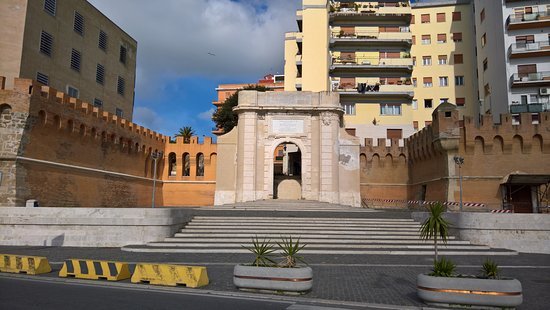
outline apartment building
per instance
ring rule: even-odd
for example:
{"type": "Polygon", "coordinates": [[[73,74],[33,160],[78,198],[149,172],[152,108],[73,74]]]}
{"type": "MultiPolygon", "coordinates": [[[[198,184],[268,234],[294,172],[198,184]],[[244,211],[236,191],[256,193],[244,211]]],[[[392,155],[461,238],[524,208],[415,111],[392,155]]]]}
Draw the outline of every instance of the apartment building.
{"type": "Polygon", "coordinates": [[[130,36],[89,3],[85,0],[1,0],[0,5],[0,19],[3,25],[0,29],[0,75],[7,78],[7,88],[11,88],[14,78],[28,78],[65,92],[72,96],[99,107],[118,116],[131,120],[133,112],[136,65],[137,42],[130,36]]]}
{"type": "MultiPolygon", "coordinates": [[[[550,46],[549,42],[550,30],[550,1],[521,1],[505,0],[497,1],[475,0],[475,15],[479,84],[479,96],[482,101],[481,113],[492,114],[497,122],[500,113],[511,113],[515,115],[513,123],[517,124],[521,121],[518,113],[525,112],[535,113],[550,110],[549,100],[550,90],[550,46]]],[[[533,114],[533,121],[537,122],[538,114],[533,114]]]]}
{"type": "Polygon", "coordinates": [[[457,105],[460,115],[475,116],[479,115],[479,102],[477,96],[475,41],[473,9],[471,1],[467,0],[440,0],[436,1],[411,3],[412,11],[411,30],[413,38],[413,44],[411,48],[413,63],[412,83],[414,88],[414,97],[412,103],[412,116],[415,129],[420,129],[431,122],[433,110],[440,104],[447,101],[457,105]]]}
{"type": "MultiPolygon", "coordinates": [[[[256,85],[265,87],[268,91],[284,91],[284,75],[280,75],[267,74],[263,78],[259,80],[255,83],[248,83],[226,84],[221,84],[216,88],[217,94],[217,100],[211,103],[218,109],[222,106],[226,99],[238,91],[243,89],[248,86],[252,85],[256,85]]],[[[212,133],[216,135],[220,135],[224,134],[223,128],[213,128],[212,133]]]]}
{"type": "Polygon", "coordinates": [[[303,8],[297,12],[298,32],[285,34],[285,91],[330,91],[339,93],[341,104],[345,112],[344,121],[346,129],[349,133],[361,137],[387,138],[398,139],[409,136],[414,132],[412,114],[413,87],[411,77],[413,66],[410,50],[412,42],[412,35],[410,31],[411,9],[408,1],[347,1],[303,0],[303,8]]]}

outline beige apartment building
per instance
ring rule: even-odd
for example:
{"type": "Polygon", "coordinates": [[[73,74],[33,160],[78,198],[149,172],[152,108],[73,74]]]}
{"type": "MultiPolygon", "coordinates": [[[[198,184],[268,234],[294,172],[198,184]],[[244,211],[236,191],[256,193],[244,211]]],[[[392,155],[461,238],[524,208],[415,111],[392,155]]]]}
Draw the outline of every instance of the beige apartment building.
{"type": "Polygon", "coordinates": [[[446,101],[457,104],[462,115],[477,115],[476,109],[478,105],[475,72],[475,38],[473,24],[473,8],[470,1],[452,0],[411,4],[407,1],[349,1],[303,0],[303,8],[297,12],[298,32],[285,34],[285,91],[326,91],[339,93],[342,107],[345,111],[344,122],[348,132],[361,138],[404,139],[429,124],[433,111],[442,102],[446,101]]]}
{"type": "Polygon", "coordinates": [[[1,0],[0,5],[0,19],[3,25],[0,29],[0,75],[6,76],[7,88],[13,88],[13,78],[27,78],[36,80],[41,83],[63,91],[70,95],[131,121],[133,112],[136,64],[137,42],[98,10],[85,0],[1,0]]]}

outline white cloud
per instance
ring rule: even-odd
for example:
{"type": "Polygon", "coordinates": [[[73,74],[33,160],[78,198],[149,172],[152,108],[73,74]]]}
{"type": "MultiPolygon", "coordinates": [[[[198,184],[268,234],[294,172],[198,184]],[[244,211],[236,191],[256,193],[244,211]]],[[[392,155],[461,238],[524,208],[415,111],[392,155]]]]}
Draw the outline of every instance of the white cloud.
{"type": "Polygon", "coordinates": [[[198,118],[203,120],[207,120],[207,121],[212,119],[212,116],[216,109],[212,108],[208,110],[198,114],[198,118]]]}
{"type": "Polygon", "coordinates": [[[227,0],[166,0],[160,1],[138,0],[90,0],[90,2],[125,30],[138,41],[138,66],[137,91],[156,92],[161,88],[156,83],[160,78],[169,77],[199,76],[224,79],[236,79],[252,76],[260,77],[267,73],[282,72],[284,59],[284,32],[296,30],[295,11],[301,4],[301,0],[243,0],[239,2],[227,0]]]}
{"type": "Polygon", "coordinates": [[[133,121],[145,127],[150,128],[160,128],[163,124],[163,120],[157,113],[150,109],[145,107],[136,107],[134,110],[134,116],[133,121]]]}

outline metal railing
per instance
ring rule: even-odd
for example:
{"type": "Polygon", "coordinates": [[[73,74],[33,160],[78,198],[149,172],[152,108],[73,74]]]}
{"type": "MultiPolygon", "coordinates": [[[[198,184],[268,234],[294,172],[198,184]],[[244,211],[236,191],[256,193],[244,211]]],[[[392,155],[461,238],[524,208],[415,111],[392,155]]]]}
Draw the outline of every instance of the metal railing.
{"type": "Polygon", "coordinates": [[[341,12],[346,13],[375,13],[379,8],[388,7],[397,7],[395,8],[404,7],[409,7],[408,2],[383,2],[373,3],[371,2],[363,4],[359,4],[360,1],[355,2],[337,2],[330,6],[330,13],[337,13],[341,12]]]}
{"type": "Polygon", "coordinates": [[[331,36],[333,38],[343,38],[343,39],[347,38],[368,39],[377,39],[379,38],[381,34],[411,34],[410,29],[406,28],[404,28],[400,30],[402,31],[395,32],[391,32],[369,31],[361,31],[347,32],[343,30],[336,31],[332,31],[331,36]]]}
{"type": "Polygon", "coordinates": [[[527,22],[536,21],[545,19],[549,18],[548,11],[544,10],[543,11],[530,13],[523,13],[519,14],[515,13],[510,14],[506,23],[509,24],[527,22]]]}
{"type": "Polygon", "coordinates": [[[542,72],[526,73],[521,74],[515,73],[512,75],[512,79],[514,83],[529,82],[546,81],[550,82],[550,71],[540,71],[542,72]]]}
{"type": "Polygon", "coordinates": [[[534,51],[546,50],[546,49],[550,51],[550,41],[545,41],[528,42],[522,43],[515,43],[511,44],[509,51],[509,53],[518,53],[534,51]]]}
{"type": "Polygon", "coordinates": [[[332,65],[362,65],[383,66],[412,66],[412,60],[410,57],[390,58],[368,57],[338,57],[332,57],[332,65]],[[409,60],[411,64],[398,64],[392,63],[392,60],[402,61],[409,60]]]}
{"type": "Polygon", "coordinates": [[[536,113],[543,112],[545,109],[545,104],[543,103],[531,103],[527,104],[514,104],[510,105],[510,113],[514,114],[519,113],[525,113],[529,112],[532,113],[536,113]]]}

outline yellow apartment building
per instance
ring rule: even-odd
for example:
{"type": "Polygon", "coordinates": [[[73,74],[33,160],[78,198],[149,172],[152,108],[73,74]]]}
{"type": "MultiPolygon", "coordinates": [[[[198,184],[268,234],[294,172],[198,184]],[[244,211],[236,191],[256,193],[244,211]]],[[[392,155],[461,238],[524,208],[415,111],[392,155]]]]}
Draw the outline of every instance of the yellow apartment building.
{"type": "Polygon", "coordinates": [[[469,1],[441,0],[439,1],[412,3],[412,11],[411,30],[413,37],[413,43],[411,50],[413,65],[412,81],[414,89],[414,96],[412,104],[412,116],[415,129],[422,129],[431,119],[431,115],[440,103],[447,101],[457,105],[460,115],[477,116],[479,112],[479,102],[477,96],[477,89],[475,43],[473,8],[469,1]]]}
{"type": "Polygon", "coordinates": [[[348,132],[362,138],[402,139],[423,128],[431,119],[431,114],[438,105],[445,100],[460,105],[463,114],[473,115],[477,104],[475,76],[475,64],[473,23],[470,1],[438,1],[427,4],[410,3],[406,1],[346,1],[304,0],[302,8],[296,15],[299,31],[285,34],[285,91],[333,91],[339,93],[342,107],[345,111],[344,122],[348,132]],[[422,15],[426,19],[421,23],[422,15]]]}
{"type": "Polygon", "coordinates": [[[52,87],[125,119],[132,120],[135,82],[137,42],[87,1],[83,0],[60,1],[54,0],[1,0],[0,5],[0,19],[3,25],[0,29],[0,75],[5,76],[8,89],[13,88],[14,78],[26,78],[36,80],[44,85],[52,87]]]}

